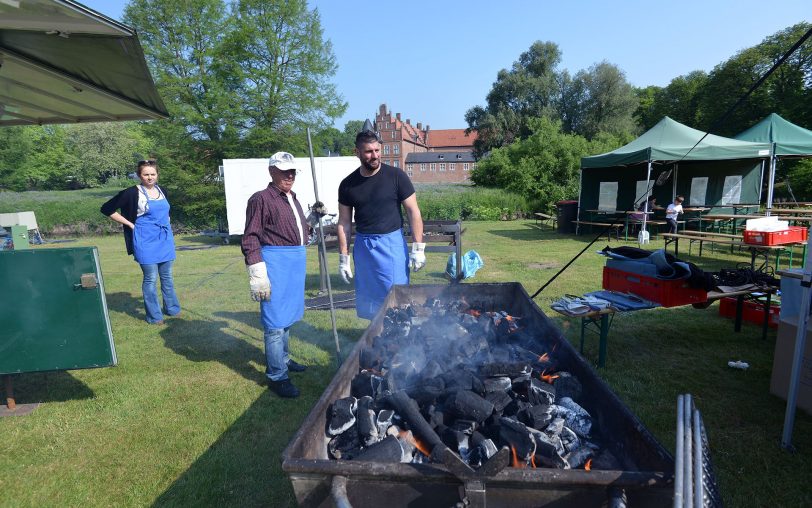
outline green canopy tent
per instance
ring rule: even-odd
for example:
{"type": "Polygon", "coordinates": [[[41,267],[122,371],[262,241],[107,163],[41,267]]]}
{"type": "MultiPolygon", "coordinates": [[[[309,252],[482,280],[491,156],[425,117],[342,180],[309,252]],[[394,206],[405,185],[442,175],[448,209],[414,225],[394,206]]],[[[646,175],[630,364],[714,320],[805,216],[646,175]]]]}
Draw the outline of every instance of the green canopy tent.
{"type": "Polygon", "coordinates": [[[168,113],[156,89],[146,64],[143,52],[134,30],[78,3],[68,0],[0,0],[0,126],[135,120],[165,118],[168,113]]]}
{"type": "Polygon", "coordinates": [[[791,123],[774,112],[750,128],[735,136],[735,139],[769,144],[771,148],[769,177],[768,181],[767,210],[768,216],[772,207],[776,166],[779,159],[788,158],[795,158],[812,157],[812,131],[791,123]]]}
{"type": "Polygon", "coordinates": [[[721,206],[759,202],[763,163],[770,155],[769,144],[736,140],[705,133],[679,123],[665,116],[660,122],[633,141],[611,152],[582,158],[579,203],[579,221],[583,210],[628,210],[648,197],[652,191],[662,204],[681,194],[687,196],[689,206],[721,206]],[[652,171],[657,167],[674,170],[671,190],[651,189],[652,171]]]}

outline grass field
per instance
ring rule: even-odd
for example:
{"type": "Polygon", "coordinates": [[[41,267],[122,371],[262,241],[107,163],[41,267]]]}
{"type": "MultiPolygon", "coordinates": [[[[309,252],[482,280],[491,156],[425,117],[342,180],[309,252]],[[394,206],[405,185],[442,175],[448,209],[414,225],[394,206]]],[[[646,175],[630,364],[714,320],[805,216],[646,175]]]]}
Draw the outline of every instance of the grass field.
{"type": "MultiPolygon", "coordinates": [[[[336,371],[329,311],[310,311],[292,329],[292,356],[311,367],[307,372],[293,375],[303,394],[298,400],[281,400],[265,389],[262,335],[256,304],[249,300],[245,269],[238,245],[221,245],[206,237],[180,237],[174,278],[184,312],[161,327],[143,322],[139,267],[125,255],[121,236],[88,237],[55,247],[98,246],[119,363],[115,368],[21,375],[15,379],[18,402],[43,402],[31,416],[0,418],[0,506],[294,506],[291,486],[281,469],[281,452],[336,371]]],[[[718,303],[705,310],[682,307],[617,315],[610,334],[607,366],[598,372],[669,451],[674,449],[677,394],[692,393],[703,415],[723,497],[727,506],[811,506],[812,498],[807,482],[812,474],[812,416],[798,412],[793,441],[799,451],[790,454],[779,449],[785,403],[768,393],[776,332],[761,340],[761,327],[745,323],[741,333],[733,333],[733,322],[718,316],[718,303]],[[750,362],[748,371],[728,368],[729,359],[750,362]]],[[[466,223],[462,247],[476,250],[486,263],[471,282],[520,281],[531,295],[586,244],[587,237],[564,236],[533,227],[532,221],[466,223]]],[[[579,294],[600,288],[602,257],[592,253],[606,245],[600,241],[535,300],[543,310],[564,293],[579,294]]],[[[354,311],[338,310],[338,326],[342,349],[348,353],[368,323],[355,317],[354,311]]],[[[428,266],[413,278],[413,283],[444,283],[445,254],[429,254],[428,266]]],[[[689,259],[707,270],[749,261],[749,256],[719,252],[689,259]]],[[[312,295],[319,287],[316,250],[309,251],[307,289],[312,295]]],[[[577,348],[578,323],[549,312],[577,348]]],[[[595,365],[597,359],[597,338],[589,339],[584,356],[595,365]]],[[[331,282],[338,291],[348,287],[335,275],[331,282]]],[[[338,257],[332,252],[328,261],[335,272],[338,257]]],[[[661,240],[654,239],[650,248],[662,247],[661,240]]]]}

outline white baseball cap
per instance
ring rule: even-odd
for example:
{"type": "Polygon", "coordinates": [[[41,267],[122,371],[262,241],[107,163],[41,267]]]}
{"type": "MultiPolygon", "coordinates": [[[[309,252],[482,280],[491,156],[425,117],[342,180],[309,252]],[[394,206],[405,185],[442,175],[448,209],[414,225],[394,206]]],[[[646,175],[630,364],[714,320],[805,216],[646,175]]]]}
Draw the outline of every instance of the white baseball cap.
{"type": "Polygon", "coordinates": [[[285,152],[277,152],[271,156],[268,163],[269,167],[273,166],[282,171],[295,170],[298,172],[296,165],[294,156],[289,153],[285,152]]]}

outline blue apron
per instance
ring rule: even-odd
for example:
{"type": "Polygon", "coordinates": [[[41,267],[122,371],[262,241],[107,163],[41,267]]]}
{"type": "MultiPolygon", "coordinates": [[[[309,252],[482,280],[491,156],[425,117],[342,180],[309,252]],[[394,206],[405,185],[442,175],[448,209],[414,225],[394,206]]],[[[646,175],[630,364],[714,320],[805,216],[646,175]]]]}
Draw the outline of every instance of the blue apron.
{"type": "Polygon", "coordinates": [[[357,233],[353,249],[355,268],[356,312],[358,317],[371,320],[377,313],[392,285],[409,283],[409,276],[407,246],[401,230],[386,234],[367,234],[357,233]]]}
{"type": "Polygon", "coordinates": [[[287,328],[302,318],[304,311],[304,295],[306,268],[306,251],[304,246],[263,246],[261,251],[271,285],[271,297],[269,301],[260,302],[261,319],[265,330],[272,329],[287,328]]]}
{"type": "Polygon", "coordinates": [[[144,265],[161,263],[175,259],[175,248],[172,230],[170,224],[169,216],[170,206],[167,199],[152,200],[141,187],[142,192],[147,196],[147,209],[145,213],[136,219],[133,234],[134,259],[140,264],[144,265]]]}

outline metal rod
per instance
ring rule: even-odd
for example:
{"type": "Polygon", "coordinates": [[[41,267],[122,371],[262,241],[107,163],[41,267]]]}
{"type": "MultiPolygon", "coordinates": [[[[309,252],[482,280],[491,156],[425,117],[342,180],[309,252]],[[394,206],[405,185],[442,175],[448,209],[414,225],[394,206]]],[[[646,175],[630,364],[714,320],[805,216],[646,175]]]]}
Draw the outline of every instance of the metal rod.
{"type": "Polygon", "coordinates": [[[345,476],[335,475],[331,483],[331,495],[336,507],[337,508],[353,508],[348,498],[347,491],[347,479],[345,476]]]}
{"type": "Polygon", "coordinates": [[[683,501],[686,508],[693,508],[693,499],[691,486],[693,477],[692,473],[693,463],[691,459],[692,455],[692,431],[691,426],[692,398],[690,394],[686,394],[683,400],[684,406],[683,411],[683,415],[685,422],[684,438],[685,444],[683,466],[684,464],[683,480],[684,484],[683,495],[683,501]]]}
{"type": "Polygon", "coordinates": [[[675,463],[674,498],[673,508],[681,508],[683,504],[683,465],[684,443],[684,429],[683,406],[683,401],[684,395],[679,395],[677,405],[677,419],[676,440],[675,463]]]}
{"type": "Polygon", "coordinates": [[[700,507],[704,506],[703,500],[704,496],[704,485],[703,481],[704,471],[703,465],[702,428],[700,422],[700,414],[698,409],[694,409],[693,414],[693,428],[694,442],[693,446],[694,450],[693,458],[694,478],[693,484],[694,496],[694,507],[700,507]]]}
{"type": "MultiPolygon", "coordinates": [[[[328,296],[330,307],[331,324],[336,348],[336,361],[338,367],[342,364],[342,356],[340,348],[340,343],[338,338],[334,304],[328,265],[327,264],[326,248],[321,217],[318,221],[319,235],[319,246],[324,263],[325,270],[327,273],[326,279],[328,296]]],[[[316,201],[320,201],[319,197],[315,166],[310,128],[308,126],[306,130],[308,144],[314,190],[314,194],[316,201]]]]}

